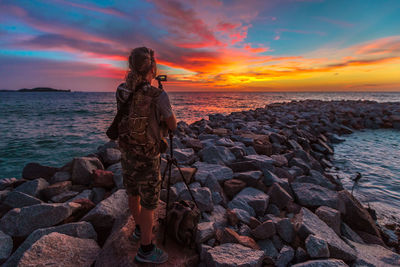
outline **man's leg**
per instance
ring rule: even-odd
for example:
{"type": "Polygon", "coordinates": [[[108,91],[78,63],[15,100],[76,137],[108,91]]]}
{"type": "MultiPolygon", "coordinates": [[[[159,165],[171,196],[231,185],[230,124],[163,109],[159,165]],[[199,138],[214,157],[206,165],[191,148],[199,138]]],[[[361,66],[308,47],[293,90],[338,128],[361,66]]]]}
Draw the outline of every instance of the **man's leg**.
{"type": "Polygon", "coordinates": [[[153,217],[154,219],[154,209],[151,210],[146,208],[142,207],[140,214],[141,236],[141,244],[144,245],[150,245],[152,241],[153,217]]]}
{"type": "Polygon", "coordinates": [[[140,213],[141,215],[140,197],[141,196],[137,195],[135,196],[129,196],[129,204],[130,210],[133,216],[136,225],[141,225],[140,219],[141,219],[140,213]]]}

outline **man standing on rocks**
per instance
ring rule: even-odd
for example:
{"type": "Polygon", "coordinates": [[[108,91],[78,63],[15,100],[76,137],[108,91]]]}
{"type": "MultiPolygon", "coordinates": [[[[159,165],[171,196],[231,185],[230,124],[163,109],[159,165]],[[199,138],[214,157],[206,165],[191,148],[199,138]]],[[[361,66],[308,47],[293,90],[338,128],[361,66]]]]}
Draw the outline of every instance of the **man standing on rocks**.
{"type": "Polygon", "coordinates": [[[161,89],[150,85],[156,75],[157,69],[153,50],[143,47],[139,47],[132,50],[128,60],[130,69],[126,77],[126,82],[121,84],[117,90],[117,103],[119,108],[127,101],[132,101],[128,103],[129,110],[122,118],[118,126],[119,135],[118,142],[122,154],[121,159],[124,183],[129,199],[129,206],[136,224],[133,237],[136,241],[140,240],[141,245],[135,258],[138,262],[161,263],[168,261],[168,254],[152,243],[152,235],[154,212],[157,207],[160,195],[161,186],[160,163],[160,154],[167,148],[163,138],[167,126],[168,130],[175,130],[177,126],[176,119],[171,107],[167,93],[161,89]]]}

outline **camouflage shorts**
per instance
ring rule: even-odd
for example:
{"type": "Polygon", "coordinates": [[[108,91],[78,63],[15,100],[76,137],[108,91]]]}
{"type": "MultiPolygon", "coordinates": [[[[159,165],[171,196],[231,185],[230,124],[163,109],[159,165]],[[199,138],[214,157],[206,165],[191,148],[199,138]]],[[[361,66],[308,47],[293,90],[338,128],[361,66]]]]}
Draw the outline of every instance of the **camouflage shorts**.
{"type": "Polygon", "coordinates": [[[150,159],[145,161],[141,158],[129,152],[122,151],[121,161],[123,177],[123,181],[128,195],[136,196],[140,195],[140,203],[142,207],[152,210],[157,207],[160,194],[161,186],[160,163],[160,156],[154,159],[150,159]]]}

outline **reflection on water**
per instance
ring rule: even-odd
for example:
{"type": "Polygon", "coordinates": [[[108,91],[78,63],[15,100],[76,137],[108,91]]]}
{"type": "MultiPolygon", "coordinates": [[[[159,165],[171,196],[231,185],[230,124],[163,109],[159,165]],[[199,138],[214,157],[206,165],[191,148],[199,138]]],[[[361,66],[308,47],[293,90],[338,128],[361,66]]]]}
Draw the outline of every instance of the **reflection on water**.
{"type": "MultiPolygon", "coordinates": [[[[16,93],[0,92],[0,178],[9,177],[20,177],[23,166],[32,161],[54,166],[61,166],[74,157],[92,153],[97,147],[108,140],[105,134],[107,128],[116,112],[115,93],[86,93],[82,92],[62,93],[47,92],[37,93],[16,93]]],[[[350,99],[355,100],[363,99],[374,100],[381,102],[400,101],[400,93],[306,93],[293,93],[223,92],[217,93],[213,92],[181,93],[169,93],[171,102],[178,119],[189,123],[202,118],[208,119],[208,114],[215,113],[222,113],[227,114],[231,112],[258,108],[270,103],[309,99],[332,100],[350,99]]]]}
{"type": "Polygon", "coordinates": [[[400,131],[388,129],[379,129],[377,130],[368,130],[356,132],[346,137],[345,142],[335,145],[334,163],[345,175],[342,181],[346,189],[351,190],[353,183],[350,178],[355,176],[356,172],[360,172],[362,176],[358,186],[354,189],[354,194],[364,203],[369,203],[377,212],[377,213],[400,222],[400,131]]]}

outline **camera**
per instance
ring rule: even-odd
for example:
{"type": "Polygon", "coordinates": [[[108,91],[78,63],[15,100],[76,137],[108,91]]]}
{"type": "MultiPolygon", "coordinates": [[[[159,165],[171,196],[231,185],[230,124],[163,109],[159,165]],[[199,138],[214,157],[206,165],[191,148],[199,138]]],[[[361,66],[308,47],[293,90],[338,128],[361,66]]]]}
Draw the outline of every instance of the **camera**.
{"type": "Polygon", "coordinates": [[[155,79],[159,81],[167,81],[167,75],[158,75],[155,79]]]}

